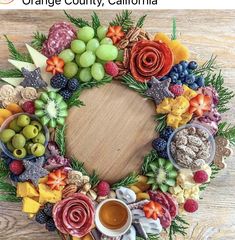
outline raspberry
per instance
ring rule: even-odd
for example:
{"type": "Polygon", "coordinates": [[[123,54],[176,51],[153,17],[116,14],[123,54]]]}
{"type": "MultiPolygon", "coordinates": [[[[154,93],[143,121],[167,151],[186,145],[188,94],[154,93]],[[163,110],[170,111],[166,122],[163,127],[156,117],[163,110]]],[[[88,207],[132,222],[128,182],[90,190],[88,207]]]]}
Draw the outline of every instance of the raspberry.
{"type": "Polygon", "coordinates": [[[63,74],[56,74],[56,75],[52,77],[50,82],[52,87],[55,88],[59,89],[64,88],[66,87],[68,80],[63,74]]]}
{"type": "Polygon", "coordinates": [[[59,92],[59,93],[63,98],[65,101],[69,99],[72,95],[72,92],[69,90],[65,89],[61,89],[59,92]]]}
{"type": "Polygon", "coordinates": [[[77,90],[79,88],[79,84],[78,80],[74,78],[74,79],[69,80],[67,84],[68,91],[69,90],[73,92],[77,90]]]}
{"type": "Polygon", "coordinates": [[[175,96],[179,96],[183,94],[184,92],[183,86],[182,85],[174,84],[176,85],[171,85],[169,88],[169,89],[175,96]]]}
{"type": "Polygon", "coordinates": [[[99,197],[100,196],[106,196],[108,195],[110,191],[110,187],[109,183],[105,181],[101,181],[98,185],[97,188],[99,197]]]}
{"type": "Polygon", "coordinates": [[[46,215],[50,217],[52,217],[53,204],[51,203],[47,203],[44,205],[44,209],[43,210],[46,215]]]}
{"type": "Polygon", "coordinates": [[[9,168],[12,173],[16,175],[20,175],[24,170],[25,169],[22,161],[20,160],[14,160],[9,164],[9,168]]]}
{"type": "Polygon", "coordinates": [[[203,183],[207,182],[208,180],[208,175],[206,171],[202,170],[199,170],[195,172],[193,177],[195,182],[200,184],[203,183]]]}
{"type": "Polygon", "coordinates": [[[167,141],[168,141],[171,135],[173,134],[174,130],[173,128],[168,126],[169,127],[167,127],[163,130],[160,132],[160,137],[167,141]]]}
{"type": "Polygon", "coordinates": [[[24,111],[25,112],[30,114],[34,114],[35,112],[35,105],[33,101],[26,101],[22,106],[22,107],[24,111]]]}
{"type": "Polygon", "coordinates": [[[35,220],[39,223],[41,224],[45,224],[48,220],[49,219],[47,215],[45,214],[43,210],[40,210],[36,215],[36,216],[35,220]]]}
{"type": "Polygon", "coordinates": [[[108,75],[109,75],[113,77],[116,77],[118,75],[119,71],[119,69],[117,65],[113,62],[108,62],[104,65],[105,71],[108,75]]]}
{"type": "Polygon", "coordinates": [[[184,204],[184,210],[188,212],[192,213],[198,210],[198,202],[193,199],[187,199],[185,203],[184,204]]]}
{"type": "Polygon", "coordinates": [[[157,138],[153,140],[152,145],[154,149],[158,152],[160,152],[166,149],[167,145],[167,142],[163,139],[161,138],[157,138]]]}
{"type": "Polygon", "coordinates": [[[53,219],[51,217],[46,223],[46,229],[51,232],[56,230],[56,227],[53,219]]]}

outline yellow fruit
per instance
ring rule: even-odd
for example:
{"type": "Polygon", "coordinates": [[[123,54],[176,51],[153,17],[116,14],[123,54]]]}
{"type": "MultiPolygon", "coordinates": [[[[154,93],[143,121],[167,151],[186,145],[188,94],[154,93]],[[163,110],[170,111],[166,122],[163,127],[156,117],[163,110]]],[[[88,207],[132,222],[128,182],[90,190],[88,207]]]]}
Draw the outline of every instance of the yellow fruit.
{"type": "Polygon", "coordinates": [[[132,186],[128,187],[136,193],[136,194],[142,192],[137,186],[133,185],[132,186]]]}
{"type": "Polygon", "coordinates": [[[39,195],[39,194],[35,188],[34,185],[28,182],[19,182],[17,185],[17,197],[29,197],[33,198],[34,197],[38,197],[39,195]]]}
{"type": "Polygon", "coordinates": [[[164,33],[160,32],[156,34],[154,38],[154,41],[161,41],[168,45],[171,43],[171,39],[164,33]]]}
{"type": "Polygon", "coordinates": [[[58,190],[51,190],[46,184],[42,183],[40,183],[39,185],[38,183],[39,191],[39,202],[42,204],[47,203],[45,202],[55,203],[61,200],[62,198],[62,190],[56,191],[58,190]]]}
{"type": "Polygon", "coordinates": [[[22,108],[17,104],[15,103],[11,103],[5,108],[14,114],[23,112],[22,108]]]}
{"type": "Polygon", "coordinates": [[[38,212],[40,208],[41,205],[39,203],[32,199],[28,197],[24,197],[23,200],[23,205],[22,210],[23,212],[33,214],[38,212]]]}
{"type": "Polygon", "coordinates": [[[168,114],[167,119],[167,126],[169,126],[176,129],[177,128],[179,127],[179,124],[182,119],[180,116],[177,116],[172,114],[168,114]]]}
{"type": "Polygon", "coordinates": [[[148,179],[148,177],[141,175],[140,174],[137,178],[137,182],[139,183],[139,182],[143,183],[147,183],[148,179]]]}
{"type": "Polygon", "coordinates": [[[138,182],[134,185],[142,191],[140,192],[144,192],[147,191],[150,187],[150,185],[146,183],[140,182],[138,182]]]}
{"type": "Polygon", "coordinates": [[[170,98],[166,98],[158,105],[157,106],[156,111],[158,112],[156,113],[162,114],[166,114],[170,112],[171,110],[171,100],[170,98]]]}
{"type": "Polygon", "coordinates": [[[1,117],[5,119],[11,116],[12,114],[9,110],[5,109],[0,109],[0,117],[1,117]]]}
{"type": "Polygon", "coordinates": [[[189,102],[193,97],[197,96],[198,93],[190,88],[186,85],[183,85],[184,92],[183,95],[189,102]]]}
{"type": "Polygon", "coordinates": [[[170,112],[174,115],[178,115],[179,116],[186,112],[189,107],[189,105],[190,105],[188,100],[183,96],[178,96],[174,101],[174,106],[172,107],[172,111],[170,112]]]}
{"type": "Polygon", "coordinates": [[[150,197],[148,193],[138,193],[137,195],[137,199],[138,201],[148,199],[150,199],[150,197]]]}

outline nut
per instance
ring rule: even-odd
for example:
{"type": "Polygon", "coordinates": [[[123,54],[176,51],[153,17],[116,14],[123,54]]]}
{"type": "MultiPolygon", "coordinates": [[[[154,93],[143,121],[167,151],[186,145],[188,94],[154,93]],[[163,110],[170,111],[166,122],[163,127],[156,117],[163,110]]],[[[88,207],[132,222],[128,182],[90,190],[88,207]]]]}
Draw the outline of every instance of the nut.
{"type": "Polygon", "coordinates": [[[117,47],[120,49],[125,49],[129,44],[129,40],[125,39],[121,40],[117,45],[117,47]]]}
{"type": "Polygon", "coordinates": [[[65,198],[66,198],[77,192],[78,188],[76,185],[72,184],[71,185],[67,185],[63,190],[62,193],[62,197],[65,198]]]}
{"type": "Polygon", "coordinates": [[[87,192],[91,189],[91,185],[88,181],[87,184],[86,182],[82,189],[82,191],[87,192]]]}
{"type": "Polygon", "coordinates": [[[109,197],[107,196],[97,196],[99,197],[95,200],[99,203],[107,199],[109,197]]]}
{"type": "Polygon", "coordinates": [[[83,182],[84,184],[89,183],[90,179],[90,177],[88,176],[83,176],[83,182]]]}
{"type": "Polygon", "coordinates": [[[113,198],[115,199],[116,198],[116,194],[115,191],[111,190],[108,196],[108,198],[114,199],[113,198]]]}
{"type": "Polygon", "coordinates": [[[95,191],[93,190],[89,190],[87,193],[87,198],[88,196],[91,200],[95,201],[97,199],[97,195],[95,191]]]}
{"type": "Polygon", "coordinates": [[[86,195],[87,195],[87,192],[83,190],[80,190],[79,193],[86,195]]]}

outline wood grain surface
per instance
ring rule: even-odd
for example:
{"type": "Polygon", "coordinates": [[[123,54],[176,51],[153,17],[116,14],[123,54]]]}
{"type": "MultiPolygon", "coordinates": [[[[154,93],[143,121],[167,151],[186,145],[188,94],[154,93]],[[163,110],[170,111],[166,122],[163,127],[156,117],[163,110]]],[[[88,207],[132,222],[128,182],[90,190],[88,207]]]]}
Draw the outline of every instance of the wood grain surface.
{"type": "MultiPolygon", "coordinates": [[[[86,108],[72,109],[68,121],[69,152],[90,166],[98,169],[102,177],[116,179],[130,171],[138,168],[144,153],[150,149],[149,142],[152,138],[154,125],[152,117],[154,113],[153,105],[118,83],[113,83],[98,89],[84,92],[81,97],[86,103],[86,108]]],[[[218,61],[223,70],[225,78],[225,84],[235,90],[235,50],[234,46],[235,38],[235,11],[209,11],[173,10],[171,11],[135,11],[133,14],[136,18],[143,14],[148,14],[145,26],[146,30],[153,34],[159,30],[171,34],[171,20],[174,15],[177,19],[178,33],[183,42],[190,48],[193,58],[202,63],[210,57],[212,53],[218,56],[218,61]]],[[[235,157],[227,161],[229,167],[221,172],[216,179],[212,181],[200,202],[199,212],[187,216],[190,226],[186,238],[178,237],[176,239],[209,240],[235,240],[235,189],[234,185],[235,173],[235,157]]],[[[1,26],[0,31],[0,64],[1,68],[11,67],[7,63],[8,53],[3,34],[7,34],[21,50],[25,50],[24,43],[30,42],[32,33],[38,30],[46,33],[51,25],[57,21],[65,20],[64,16],[62,11],[0,11],[1,26]]],[[[26,215],[21,212],[21,204],[0,203],[0,240],[16,239],[21,240],[49,240],[60,239],[57,235],[46,232],[42,226],[28,219],[26,215]]],[[[107,23],[114,14],[114,11],[99,11],[102,22],[107,23]]],[[[231,105],[231,110],[224,117],[232,123],[235,124],[234,99],[231,105]]],[[[90,15],[92,11],[70,11],[74,15],[86,18],[90,15]]]]}

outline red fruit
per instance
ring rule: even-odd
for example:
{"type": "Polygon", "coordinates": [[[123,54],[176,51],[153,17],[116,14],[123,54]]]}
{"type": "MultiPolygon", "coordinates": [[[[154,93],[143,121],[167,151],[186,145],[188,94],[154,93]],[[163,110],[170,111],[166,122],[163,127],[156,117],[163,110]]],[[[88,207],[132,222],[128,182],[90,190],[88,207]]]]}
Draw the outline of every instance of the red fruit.
{"type": "Polygon", "coordinates": [[[204,183],[208,181],[208,175],[206,171],[202,170],[199,170],[195,172],[193,177],[195,182],[198,183],[204,183]]]}
{"type": "Polygon", "coordinates": [[[171,85],[169,88],[170,91],[177,97],[177,96],[181,96],[184,92],[183,86],[181,85],[174,84],[176,85],[171,85]]]}
{"type": "Polygon", "coordinates": [[[35,105],[33,101],[26,101],[22,106],[22,107],[24,111],[25,112],[30,114],[34,114],[35,112],[35,105]]]}
{"type": "Polygon", "coordinates": [[[198,210],[198,202],[196,200],[192,199],[187,199],[185,203],[184,202],[184,207],[185,211],[192,213],[198,210]]]}
{"type": "Polygon", "coordinates": [[[51,57],[51,58],[47,60],[47,65],[46,70],[47,72],[51,72],[54,75],[58,73],[63,73],[64,70],[63,69],[65,64],[63,60],[64,59],[62,59],[57,56],[55,56],[51,57]]]}
{"type": "Polygon", "coordinates": [[[120,26],[110,26],[106,35],[107,37],[111,38],[114,44],[118,43],[125,35],[126,34],[122,31],[122,27],[120,26]]]}
{"type": "Polygon", "coordinates": [[[200,117],[206,112],[210,111],[211,109],[211,97],[206,95],[200,94],[198,94],[198,95],[190,100],[190,105],[189,110],[188,110],[190,114],[194,113],[198,116],[200,117]]]}
{"type": "Polygon", "coordinates": [[[110,192],[110,187],[109,183],[105,181],[101,181],[98,185],[97,187],[98,195],[101,196],[107,196],[110,192]]]}
{"type": "Polygon", "coordinates": [[[105,71],[108,75],[109,75],[113,77],[116,77],[118,75],[119,71],[119,69],[117,65],[113,62],[108,62],[104,65],[105,71]]]}
{"type": "Polygon", "coordinates": [[[53,190],[60,190],[61,185],[62,186],[65,186],[66,184],[65,180],[67,177],[67,176],[64,171],[63,169],[58,169],[56,170],[52,171],[54,172],[49,173],[47,182],[45,183],[53,190]]]}
{"type": "Polygon", "coordinates": [[[10,171],[14,174],[16,175],[20,175],[25,169],[22,161],[20,160],[14,160],[10,163],[9,167],[10,171]]]}
{"type": "Polygon", "coordinates": [[[158,203],[153,201],[150,201],[150,202],[144,205],[143,210],[145,214],[146,218],[153,218],[155,220],[159,217],[163,215],[163,209],[161,205],[161,204],[158,203]]]}

